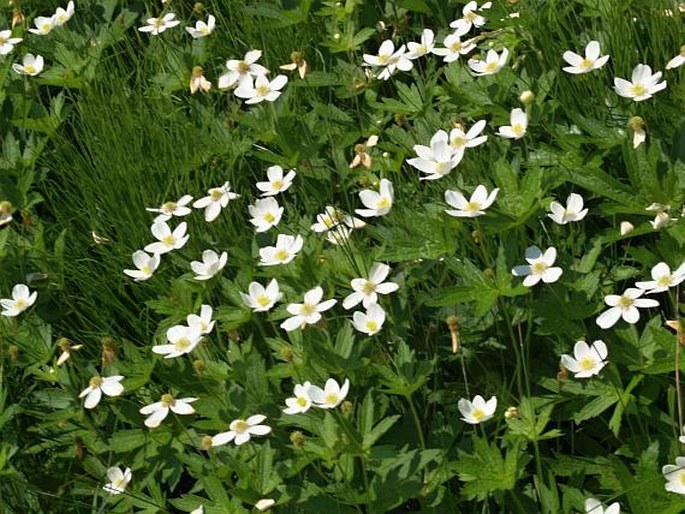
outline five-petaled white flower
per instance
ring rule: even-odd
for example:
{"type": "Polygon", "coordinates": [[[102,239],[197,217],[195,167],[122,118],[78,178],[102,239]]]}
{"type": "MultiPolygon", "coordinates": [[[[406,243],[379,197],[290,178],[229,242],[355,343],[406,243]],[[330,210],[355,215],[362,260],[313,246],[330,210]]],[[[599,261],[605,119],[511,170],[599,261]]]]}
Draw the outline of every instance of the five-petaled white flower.
{"type": "Polygon", "coordinates": [[[564,52],[563,58],[570,66],[564,67],[563,70],[572,74],[583,74],[603,67],[609,59],[609,55],[600,56],[600,45],[598,41],[590,41],[585,48],[585,58],[573,52],[569,51],[564,52]]]}
{"type": "Polygon", "coordinates": [[[34,304],[37,297],[37,292],[35,291],[31,293],[28,287],[24,284],[16,284],[12,290],[12,299],[0,299],[0,305],[3,308],[2,315],[8,317],[13,317],[17,316],[34,304]]]}
{"type": "Polygon", "coordinates": [[[194,280],[204,281],[210,279],[215,275],[222,269],[223,269],[227,262],[227,252],[224,251],[220,256],[213,250],[209,249],[202,252],[202,261],[192,261],[190,264],[192,270],[195,274],[194,280]]]}
{"type": "Polygon", "coordinates": [[[572,192],[567,198],[565,209],[560,203],[555,201],[551,202],[550,207],[551,213],[548,214],[548,217],[558,224],[563,225],[568,223],[582,220],[588,212],[588,208],[584,208],[584,201],[581,195],[572,192]]]}
{"type": "Polygon", "coordinates": [[[321,313],[331,308],[337,303],[337,299],[330,299],[322,302],[323,290],[319,285],[305,294],[303,303],[299,304],[292,303],[287,305],[287,310],[292,316],[281,323],[280,327],[287,331],[292,331],[304,327],[309,324],[314,324],[321,320],[321,313]]]}
{"type": "Polygon", "coordinates": [[[378,192],[368,189],[363,190],[358,194],[366,209],[355,209],[355,212],[361,216],[366,217],[384,216],[391,210],[394,200],[394,191],[392,183],[386,179],[381,179],[378,192]]]}
{"type": "Polygon", "coordinates": [[[516,276],[524,276],[523,285],[527,287],[531,287],[537,284],[541,280],[546,283],[556,282],[564,271],[559,267],[552,267],[556,258],[557,253],[554,247],[548,248],[544,253],[536,246],[532,246],[526,249],[525,258],[529,264],[517,266],[512,269],[512,274],[516,276]]]}
{"type": "Polygon", "coordinates": [[[139,250],[132,254],[132,260],[137,269],[127,269],[123,270],[123,273],[131,277],[137,282],[149,279],[157,269],[160,263],[160,255],[156,253],[149,255],[145,251],[139,250]]]}
{"type": "Polygon", "coordinates": [[[620,506],[619,502],[615,502],[605,509],[600,501],[594,498],[589,498],[585,500],[584,508],[585,506],[585,514],[620,514],[620,506]]]}
{"type": "Polygon", "coordinates": [[[155,18],[150,18],[146,20],[147,25],[137,28],[141,32],[148,32],[152,35],[158,35],[165,31],[166,29],[174,27],[180,24],[180,21],[174,19],[176,15],[173,13],[168,13],[163,16],[155,18]]]}
{"type": "Polygon", "coordinates": [[[638,322],[640,316],[637,308],[645,308],[656,307],[660,304],[657,300],[640,298],[644,293],[644,290],[636,288],[629,288],[621,295],[607,295],[604,299],[605,303],[611,307],[598,316],[596,320],[597,325],[604,329],[610,328],[621,318],[628,323],[633,324],[638,322]]]}
{"type": "Polygon", "coordinates": [[[685,45],[680,48],[680,53],[669,61],[666,65],[666,70],[674,69],[679,67],[685,63],[685,45]]]}
{"type": "Polygon", "coordinates": [[[384,310],[376,303],[369,305],[366,313],[358,311],[353,314],[353,325],[355,329],[370,336],[374,335],[380,331],[385,321],[386,315],[384,310]]]}
{"type": "Polygon", "coordinates": [[[229,201],[238,198],[240,195],[231,191],[231,187],[229,182],[225,182],[222,186],[209,189],[208,192],[208,196],[201,198],[193,203],[193,208],[204,208],[205,221],[210,222],[215,220],[221,212],[222,208],[224,208],[228,205],[229,201]]]}
{"type": "Polygon", "coordinates": [[[29,32],[38,35],[46,35],[50,33],[55,26],[55,20],[54,15],[49,17],[41,16],[35,17],[34,22],[35,28],[28,28],[29,32]]]}
{"type": "Polygon", "coordinates": [[[576,378],[587,378],[598,374],[605,365],[608,353],[606,344],[602,340],[598,340],[589,345],[584,341],[577,341],[574,347],[574,358],[566,354],[561,355],[561,366],[574,373],[576,378]]]}
{"type": "Polygon", "coordinates": [[[172,232],[166,221],[160,221],[151,225],[151,232],[159,241],[152,243],[145,246],[144,250],[149,253],[164,254],[173,250],[182,248],[186,244],[190,236],[186,234],[187,226],[186,222],[180,223],[172,232]]]}
{"type": "Polygon", "coordinates": [[[262,50],[251,50],[247,52],[242,60],[228,60],[225,67],[229,70],[226,74],[219,76],[218,87],[221,89],[226,89],[235,86],[239,86],[244,84],[248,85],[252,85],[253,77],[265,75],[269,72],[267,68],[256,63],[262,55],[262,50]]]}
{"type": "Polygon", "coordinates": [[[366,223],[359,219],[349,215],[342,211],[332,206],[329,205],[325,207],[324,212],[317,215],[315,224],[311,225],[310,229],[317,233],[326,232],[335,228],[349,227],[351,229],[364,227],[366,223]]]}
{"type": "Polygon", "coordinates": [[[348,310],[361,302],[366,309],[378,302],[378,294],[389,294],[399,289],[399,284],[392,282],[384,282],[390,271],[390,267],[382,263],[375,263],[369,271],[369,278],[356,278],[351,281],[351,285],[354,291],[343,300],[343,307],[348,310]]]}
{"type": "Polygon", "coordinates": [[[230,431],[219,433],[212,437],[212,446],[218,446],[226,444],[232,441],[238,446],[248,442],[253,435],[259,436],[268,435],[271,431],[271,427],[261,424],[267,417],[263,415],[254,415],[245,419],[237,419],[231,422],[229,426],[230,431]]]}
{"type": "Polygon", "coordinates": [[[420,43],[412,42],[407,43],[407,53],[405,54],[408,59],[413,60],[431,53],[434,45],[434,32],[430,29],[424,29],[421,35],[421,39],[420,43]]]}
{"type": "Polygon", "coordinates": [[[675,465],[670,464],[663,466],[662,473],[666,479],[665,489],[670,492],[685,495],[685,457],[680,456],[676,458],[675,465]]]}
{"type": "Polygon", "coordinates": [[[266,75],[257,75],[253,85],[252,81],[242,81],[234,92],[235,96],[245,99],[245,104],[254,104],[259,103],[265,100],[273,103],[281,94],[281,89],[288,83],[288,78],[284,75],[278,75],[271,82],[266,75]]]}
{"type": "Polygon", "coordinates": [[[32,76],[36,76],[42,72],[44,65],[44,58],[40,55],[35,56],[31,53],[27,53],[23,58],[21,65],[16,63],[12,64],[12,67],[14,71],[20,74],[32,76]]]}
{"type": "Polygon", "coordinates": [[[660,262],[651,269],[652,281],[640,281],[635,284],[638,288],[645,290],[647,294],[651,294],[666,291],[670,288],[676,286],[685,280],[685,261],[672,273],[668,264],[664,262],[660,262]]]}
{"type": "Polygon", "coordinates": [[[265,198],[256,200],[255,205],[249,205],[248,208],[249,214],[253,217],[249,220],[255,227],[256,232],[264,232],[275,226],[277,226],[281,219],[284,209],[285,208],[279,205],[276,199],[272,197],[265,198]]]}
{"type": "Polygon", "coordinates": [[[251,282],[248,288],[248,294],[241,293],[241,297],[245,305],[252,309],[255,312],[264,312],[270,310],[283,296],[280,290],[279,285],[276,279],[272,279],[268,284],[266,288],[257,282],[251,282]]]}
{"type": "Polygon", "coordinates": [[[497,400],[496,396],[493,396],[486,402],[482,396],[476,395],[472,401],[462,398],[458,401],[458,408],[462,415],[462,420],[470,424],[478,424],[492,418],[497,406],[497,400]]]}
{"type": "Polygon", "coordinates": [[[201,305],[200,314],[190,314],[185,318],[189,327],[197,326],[199,328],[201,335],[208,335],[213,329],[216,323],[213,319],[212,321],[213,309],[210,305],[205,304],[201,305]]]}
{"type": "Polygon", "coordinates": [[[214,31],[216,19],[211,13],[208,17],[207,23],[201,20],[197,20],[195,27],[185,27],[185,29],[194,39],[198,39],[209,35],[214,31]]]}
{"type": "MultiPolygon", "coordinates": [[[[463,22],[467,24],[469,31],[472,25],[478,28],[482,26],[486,23],[486,19],[477,12],[479,8],[476,1],[470,1],[462,8],[462,18],[454,21],[450,23],[450,27],[454,28],[459,22],[463,22]]],[[[485,2],[479,9],[487,9],[491,7],[491,2],[485,2]]]]}
{"type": "Polygon", "coordinates": [[[290,170],[285,176],[283,175],[284,169],[280,166],[277,165],[267,168],[267,181],[256,183],[256,187],[262,192],[261,197],[274,196],[287,190],[291,186],[296,174],[295,168],[290,170]]]}
{"type": "Polygon", "coordinates": [[[95,376],[90,379],[88,387],[79,394],[79,398],[86,397],[84,404],[84,408],[91,409],[95,408],[100,401],[103,392],[109,397],[119,396],[124,390],[124,386],[119,382],[125,378],[121,374],[107,377],[95,376]]]}
{"type": "Polygon", "coordinates": [[[194,408],[189,404],[199,399],[191,397],[176,399],[170,394],[163,394],[159,402],[157,402],[143,407],[138,411],[142,414],[148,416],[143,423],[148,427],[153,428],[157,428],[167,416],[170,410],[175,413],[181,415],[189,415],[195,413],[194,408]]]}
{"type": "Polygon", "coordinates": [[[458,165],[463,156],[463,152],[453,152],[448,142],[448,134],[443,130],[439,130],[431,139],[430,146],[418,145],[414,145],[413,148],[418,157],[416,158],[407,159],[407,163],[428,175],[419,179],[422,180],[434,180],[442,178],[458,165]]]}
{"type": "Polygon", "coordinates": [[[650,65],[638,64],[632,72],[631,81],[626,80],[618,77],[614,78],[614,85],[616,93],[623,97],[630,98],[635,101],[642,101],[651,98],[653,94],[667,88],[667,81],[659,82],[663,72],[652,73],[650,65]]]}
{"type": "Polygon", "coordinates": [[[341,387],[334,378],[328,378],[323,389],[313,385],[308,389],[309,396],[317,408],[330,409],[337,407],[344,400],[348,393],[350,384],[349,379],[346,379],[341,387]]]}
{"type": "Polygon", "coordinates": [[[158,208],[146,208],[146,211],[160,213],[153,221],[155,223],[162,221],[168,221],[174,216],[180,217],[188,215],[192,212],[188,205],[192,200],[194,198],[190,195],[184,195],[179,200],[166,202],[158,208]]]}
{"type": "Polygon", "coordinates": [[[152,351],[157,354],[164,355],[166,359],[174,358],[190,352],[198,345],[202,338],[202,329],[200,324],[195,324],[191,326],[175,325],[167,330],[166,336],[170,344],[157,345],[153,346],[152,351]]]}
{"type": "Polygon", "coordinates": [[[443,62],[449,63],[457,60],[461,55],[465,55],[471,52],[476,46],[472,39],[463,42],[460,38],[469,31],[470,25],[462,20],[457,20],[454,25],[455,31],[443,40],[443,47],[437,47],[432,49],[433,54],[443,57],[443,62]]]}
{"type": "Polygon", "coordinates": [[[485,210],[491,206],[499,192],[499,188],[494,188],[489,195],[484,185],[478,185],[468,201],[461,192],[450,190],[446,190],[445,195],[445,202],[457,210],[446,209],[445,212],[450,215],[456,217],[477,217],[485,214],[485,210]]]}
{"type": "Polygon", "coordinates": [[[12,38],[12,30],[2,30],[0,33],[0,55],[6,55],[10,53],[13,49],[16,44],[20,43],[24,39],[20,38],[12,38]]]}
{"type": "Polygon", "coordinates": [[[504,48],[500,55],[493,49],[488,50],[485,60],[475,59],[469,59],[468,64],[475,76],[479,76],[492,75],[500,71],[505,64],[509,56],[509,52],[507,48],[504,48]]]}
{"type": "Polygon", "coordinates": [[[70,0],[67,5],[66,9],[58,7],[54,15],[54,26],[58,27],[62,26],[71,19],[75,11],[75,7],[74,2],[70,0]]]}
{"type": "Polygon", "coordinates": [[[528,122],[526,112],[519,108],[515,108],[511,111],[510,118],[511,126],[503,126],[499,128],[497,135],[508,138],[519,139],[523,137],[526,134],[528,122]]]}
{"type": "Polygon", "coordinates": [[[394,44],[391,39],[387,39],[379,46],[378,55],[367,54],[363,54],[364,66],[368,66],[382,68],[382,70],[376,77],[382,80],[388,80],[397,68],[402,71],[407,71],[411,70],[413,66],[412,62],[405,52],[406,50],[405,45],[401,45],[399,49],[395,52],[394,44]]]}
{"type": "Polygon", "coordinates": [[[131,469],[127,467],[123,472],[119,467],[108,467],[106,474],[109,481],[111,482],[103,486],[103,490],[113,495],[124,493],[126,488],[132,477],[131,469]]]}
{"type": "Polygon", "coordinates": [[[277,503],[274,499],[267,498],[263,498],[258,501],[254,506],[258,511],[263,511],[267,510],[271,507],[277,503]]]}
{"type": "Polygon", "coordinates": [[[304,241],[301,235],[294,236],[283,234],[279,234],[275,246],[271,246],[260,248],[259,252],[260,258],[260,265],[265,266],[269,266],[289,263],[294,259],[303,246],[304,241]]]}
{"type": "Polygon", "coordinates": [[[287,408],[282,411],[286,414],[291,415],[307,412],[312,405],[312,401],[309,395],[309,390],[312,384],[308,381],[305,381],[304,384],[296,384],[294,388],[294,397],[287,398],[285,401],[287,408]]]}
{"type": "Polygon", "coordinates": [[[488,136],[480,136],[479,134],[482,132],[486,125],[486,121],[484,120],[477,121],[465,134],[463,126],[460,125],[452,129],[449,134],[449,144],[453,152],[463,152],[467,148],[471,148],[476,147],[482,144],[487,140],[488,136]]]}

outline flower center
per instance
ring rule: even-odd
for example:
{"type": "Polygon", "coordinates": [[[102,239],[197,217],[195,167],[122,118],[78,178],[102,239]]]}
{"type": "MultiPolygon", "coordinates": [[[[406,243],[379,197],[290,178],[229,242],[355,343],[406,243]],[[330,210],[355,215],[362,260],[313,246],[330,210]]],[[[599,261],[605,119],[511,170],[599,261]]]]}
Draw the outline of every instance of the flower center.
{"type": "Polygon", "coordinates": [[[162,243],[167,246],[173,246],[175,243],[175,239],[172,233],[167,235],[162,238],[162,243]]]}
{"type": "Polygon", "coordinates": [[[283,249],[281,249],[276,252],[274,256],[276,260],[281,261],[282,261],[286,260],[289,256],[288,252],[283,249]]]}
{"type": "Polygon", "coordinates": [[[453,42],[449,45],[449,49],[454,52],[458,52],[462,49],[463,45],[464,44],[460,41],[458,40],[453,42]]]}
{"type": "Polygon", "coordinates": [[[267,222],[268,223],[273,223],[275,220],[275,216],[271,213],[267,213],[263,215],[263,220],[267,222]]]}
{"type": "Polygon", "coordinates": [[[47,33],[48,32],[51,30],[51,26],[49,22],[45,22],[41,27],[41,29],[42,31],[47,33]]]}
{"type": "Polygon", "coordinates": [[[187,338],[183,337],[185,338],[180,338],[175,344],[175,350],[178,351],[182,351],[180,352],[187,350],[191,345],[191,341],[187,338]]]}
{"type": "Polygon", "coordinates": [[[211,198],[211,200],[215,202],[219,201],[222,197],[223,195],[223,191],[219,188],[212,188],[214,189],[210,189],[209,194],[211,198]]]}
{"type": "Polygon", "coordinates": [[[147,264],[145,264],[141,269],[142,272],[149,275],[150,273],[151,275],[151,270],[149,265],[147,264]]]}
{"type": "Polygon", "coordinates": [[[593,358],[589,357],[584,357],[579,361],[579,365],[584,371],[588,371],[595,367],[596,363],[596,362],[593,358]]]}
{"type": "Polygon", "coordinates": [[[662,276],[657,279],[657,283],[661,286],[670,287],[672,282],[672,278],[671,275],[665,275],[663,276],[662,276]]]}
{"type": "Polygon", "coordinates": [[[378,55],[378,60],[382,66],[388,63],[390,59],[390,55],[386,55],[382,54],[384,55],[378,55]]]}
{"type": "Polygon", "coordinates": [[[246,421],[242,420],[237,420],[235,423],[234,427],[234,431],[240,434],[244,433],[249,427],[248,423],[246,421]]]}
{"type": "Polygon", "coordinates": [[[258,96],[265,96],[269,94],[270,90],[269,86],[263,85],[261,85],[255,88],[258,96]]]}
{"type": "Polygon", "coordinates": [[[256,301],[258,305],[262,307],[266,307],[272,301],[269,297],[265,295],[262,295],[258,297],[256,301]]]}
{"type": "Polygon", "coordinates": [[[177,207],[177,203],[175,202],[166,202],[166,203],[162,205],[162,211],[167,214],[171,214],[175,211],[177,207]]]}
{"type": "Polygon", "coordinates": [[[469,201],[466,206],[465,205],[464,211],[471,212],[475,212],[481,210],[481,205],[479,202],[473,201],[469,201]]]}
{"type": "Polygon", "coordinates": [[[161,18],[156,18],[153,24],[156,29],[159,29],[163,27],[164,26],[164,22],[163,18],[159,17],[161,18]]]}
{"type": "Polygon", "coordinates": [[[624,310],[628,309],[629,308],[633,305],[634,301],[634,300],[630,298],[625,296],[621,296],[617,303],[618,307],[619,307],[624,310]]]}
{"type": "Polygon", "coordinates": [[[362,289],[362,292],[366,295],[370,295],[376,292],[376,285],[372,282],[367,280],[364,285],[362,289]]]}
{"type": "Polygon", "coordinates": [[[540,275],[545,273],[549,266],[544,262],[535,262],[535,263],[531,265],[531,268],[532,274],[536,275],[540,275]]]}
{"type": "Polygon", "coordinates": [[[170,407],[175,405],[176,401],[171,394],[163,394],[161,398],[161,403],[162,403],[164,407],[170,407]]]}
{"type": "Polygon", "coordinates": [[[465,14],[464,15],[464,20],[471,22],[473,22],[476,18],[477,14],[473,11],[469,11],[465,14]]]}
{"type": "Polygon", "coordinates": [[[274,180],[271,185],[273,190],[275,190],[279,191],[284,185],[284,184],[283,180],[274,180]]]}
{"type": "Polygon", "coordinates": [[[579,68],[584,70],[588,69],[593,65],[593,61],[589,59],[585,58],[584,58],[578,66],[579,68]]]}
{"type": "Polygon", "coordinates": [[[17,310],[24,309],[27,305],[26,301],[24,298],[20,298],[16,300],[15,299],[14,305],[15,309],[19,309],[17,310]]]}
{"type": "Polygon", "coordinates": [[[416,49],[415,53],[418,55],[423,55],[427,53],[427,48],[425,44],[421,44],[417,46],[416,49]]]}
{"type": "Polygon", "coordinates": [[[493,72],[497,70],[499,62],[488,62],[485,67],[485,71],[488,72],[493,72]]]}
{"type": "Polygon", "coordinates": [[[309,316],[316,312],[315,306],[311,304],[307,303],[304,303],[301,308],[300,310],[300,314],[304,316],[309,316]]]}
{"type": "Polygon", "coordinates": [[[7,42],[7,38],[5,38],[1,36],[0,37],[0,45],[3,44],[5,44],[7,42]]]}
{"type": "Polygon", "coordinates": [[[632,85],[632,92],[635,96],[639,96],[644,95],[647,91],[647,90],[646,86],[640,83],[632,85]]]}
{"type": "Polygon", "coordinates": [[[377,210],[378,209],[383,209],[391,207],[391,202],[389,198],[387,197],[381,197],[378,201],[376,205],[377,210]]]}
{"type": "Polygon", "coordinates": [[[338,394],[334,393],[330,393],[325,396],[325,403],[328,404],[333,404],[337,403],[338,399],[338,394]]]}
{"type": "Polygon", "coordinates": [[[466,144],[467,140],[465,137],[461,136],[455,136],[451,141],[451,145],[454,147],[458,148],[462,148],[466,144]]]}
{"type": "Polygon", "coordinates": [[[125,480],[125,479],[122,475],[122,477],[116,479],[112,482],[113,488],[114,489],[121,489],[124,484],[125,480]]]}
{"type": "Polygon", "coordinates": [[[36,72],[36,69],[34,65],[32,64],[28,64],[24,66],[24,71],[28,74],[32,74],[36,72]]]}
{"type": "Polygon", "coordinates": [[[520,124],[519,123],[515,123],[512,127],[512,131],[518,136],[522,136],[525,131],[524,127],[520,124]]]}
{"type": "Polygon", "coordinates": [[[483,410],[481,409],[474,409],[471,414],[474,420],[475,420],[479,422],[485,418],[485,414],[483,410]]]}
{"type": "Polygon", "coordinates": [[[375,332],[378,328],[378,324],[376,321],[370,320],[368,321],[367,321],[365,325],[366,329],[370,332],[375,332]]]}
{"type": "Polygon", "coordinates": [[[679,474],[679,480],[682,485],[685,486],[685,473],[683,473],[682,470],[679,474]]]}
{"type": "Polygon", "coordinates": [[[96,376],[97,377],[92,377],[89,382],[89,386],[92,388],[98,388],[102,385],[103,381],[102,377],[96,376]]]}
{"type": "Polygon", "coordinates": [[[307,399],[304,397],[298,397],[296,401],[297,405],[298,405],[301,407],[303,407],[307,405],[307,399]]]}
{"type": "Polygon", "coordinates": [[[247,62],[243,61],[240,61],[238,65],[238,72],[241,74],[246,74],[249,70],[250,66],[247,62]]]}

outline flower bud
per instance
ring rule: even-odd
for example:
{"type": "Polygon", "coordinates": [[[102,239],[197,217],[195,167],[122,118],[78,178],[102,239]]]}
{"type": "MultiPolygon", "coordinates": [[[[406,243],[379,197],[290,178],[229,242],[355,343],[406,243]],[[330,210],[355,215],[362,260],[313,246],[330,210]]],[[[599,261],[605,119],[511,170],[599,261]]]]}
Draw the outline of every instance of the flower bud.
{"type": "Polygon", "coordinates": [[[340,406],[341,412],[344,414],[349,414],[353,409],[353,403],[349,401],[345,400],[340,406]]]}
{"type": "Polygon", "coordinates": [[[293,431],[290,436],[290,440],[293,445],[296,449],[300,449],[304,447],[305,438],[304,434],[300,431],[293,431]]]}
{"type": "Polygon", "coordinates": [[[202,438],[200,444],[201,449],[208,451],[212,448],[212,437],[207,435],[202,438]]]}
{"type": "Polygon", "coordinates": [[[519,98],[520,102],[526,105],[532,104],[535,99],[535,95],[532,91],[528,90],[525,91],[520,94],[519,98]]]}
{"type": "Polygon", "coordinates": [[[193,360],[193,368],[197,376],[202,376],[206,368],[206,364],[204,360],[197,359],[199,360],[193,360]]]}
{"type": "Polygon", "coordinates": [[[504,415],[505,419],[519,418],[519,411],[517,407],[511,406],[506,409],[506,410],[504,415]]]}
{"type": "Polygon", "coordinates": [[[117,343],[110,337],[106,337],[101,340],[102,349],[101,347],[101,355],[102,365],[106,366],[112,363],[116,360],[117,354],[119,350],[117,343]]]}
{"type": "Polygon", "coordinates": [[[634,227],[630,222],[626,221],[622,221],[620,224],[620,233],[621,235],[625,235],[635,229],[634,228],[634,227]]]}
{"type": "Polygon", "coordinates": [[[11,361],[14,361],[18,359],[20,355],[20,350],[18,346],[14,345],[10,345],[8,349],[8,355],[11,361]]]}

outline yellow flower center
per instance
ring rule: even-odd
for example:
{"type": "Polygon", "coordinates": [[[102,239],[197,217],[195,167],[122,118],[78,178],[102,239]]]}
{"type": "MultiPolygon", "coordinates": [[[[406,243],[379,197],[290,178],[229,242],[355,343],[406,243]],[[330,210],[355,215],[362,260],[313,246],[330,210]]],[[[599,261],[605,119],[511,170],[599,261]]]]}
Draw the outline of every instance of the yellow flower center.
{"type": "Polygon", "coordinates": [[[488,72],[495,72],[498,67],[499,63],[497,62],[488,62],[485,67],[485,71],[488,72]]]}
{"type": "Polygon", "coordinates": [[[271,90],[270,90],[269,86],[265,85],[261,85],[255,88],[258,96],[265,96],[270,93],[271,90]]]}
{"type": "Polygon", "coordinates": [[[162,238],[162,243],[167,246],[173,246],[175,243],[175,239],[173,235],[174,234],[168,234],[162,238]]]}
{"type": "Polygon", "coordinates": [[[378,209],[384,209],[390,207],[391,207],[391,202],[389,198],[387,197],[381,197],[378,201],[376,205],[377,210],[378,209]]]}
{"type": "Polygon", "coordinates": [[[280,190],[284,185],[284,184],[283,180],[275,180],[277,181],[273,181],[271,185],[273,190],[280,190]]]}
{"type": "Polygon", "coordinates": [[[147,264],[145,264],[141,269],[142,272],[146,274],[151,274],[151,270],[149,265],[147,264]]]}
{"type": "Polygon", "coordinates": [[[312,315],[316,310],[314,305],[308,303],[304,303],[302,306],[300,311],[301,315],[306,316],[312,315]]]}
{"type": "Polygon", "coordinates": [[[631,89],[634,96],[639,96],[644,95],[647,91],[647,87],[640,83],[636,84],[634,84],[631,89]]]}
{"type": "Polygon", "coordinates": [[[14,305],[15,309],[19,309],[17,310],[24,309],[27,305],[26,301],[24,298],[20,298],[14,301],[14,305]]]}
{"type": "Polygon", "coordinates": [[[60,14],[57,18],[57,23],[61,25],[62,24],[63,24],[67,21],[67,17],[66,14],[60,14]]]}
{"type": "Polygon", "coordinates": [[[168,202],[164,204],[163,204],[161,209],[164,213],[168,214],[172,214],[174,210],[175,211],[177,207],[177,203],[175,202],[168,202]]]}
{"type": "Polygon", "coordinates": [[[323,215],[321,219],[323,223],[326,227],[330,228],[334,225],[336,221],[331,217],[326,215],[323,215]]]}
{"type": "Polygon", "coordinates": [[[269,297],[265,295],[262,295],[258,297],[256,301],[258,305],[262,307],[266,307],[272,301],[269,297]]]}
{"type": "Polygon", "coordinates": [[[591,370],[596,364],[596,362],[593,358],[589,357],[584,357],[579,361],[579,365],[582,370],[587,371],[591,370]]]}
{"type": "Polygon", "coordinates": [[[657,282],[659,286],[664,286],[668,287],[670,286],[672,281],[672,277],[669,275],[665,275],[658,278],[657,282]]]}
{"type": "Polygon", "coordinates": [[[464,19],[467,21],[472,22],[476,19],[477,16],[475,12],[473,11],[469,11],[464,15],[464,19]]]}
{"type": "Polygon", "coordinates": [[[159,29],[163,27],[164,25],[164,21],[162,17],[158,17],[160,18],[156,18],[153,24],[153,26],[157,29],[159,29]]]}
{"type": "Polygon", "coordinates": [[[338,399],[338,394],[334,393],[329,393],[325,398],[325,403],[328,404],[333,404],[337,403],[338,399]]]}
{"type": "Polygon", "coordinates": [[[415,53],[418,55],[422,55],[426,53],[427,52],[427,48],[425,44],[421,44],[417,46],[416,49],[415,53]]]}
{"type": "Polygon", "coordinates": [[[586,58],[584,58],[578,66],[579,68],[584,70],[588,69],[593,65],[593,61],[586,58]]]}
{"type": "Polygon", "coordinates": [[[388,63],[390,59],[390,56],[388,55],[380,55],[378,56],[378,60],[382,66],[388,63]]]}
{"type": "Polygon", "coordinates": [[[42,31],[47,33],[48,32],[51,30],[51,26],[49,22],[45,22],[41,27],[41,29],[42,31]]]}
{"type": "Polygon", "coordinates": [[[363,293],[366,295],[370,295],[376,291],[376,285],[372,282],[367,280],[364,285],[362,289],[363,293]]]}
{"type": "Polygon", "coordinates": [[[536,275],[540,275],[544,273],[548,268],[549,267],[546,263],[542,262],[537,262],[533,264],[532,263],[531,268],[532,274],[536,275]]]}
{"type": "Polygon", "coordinates": [[[679,480],[681,484],[681,485],[685,486],[685,472],[683,472],[681,471],[678,476],[679,480]]]}
{"type": "Polygon", "coordinates": [[[5,44],[7,42],[7,38],[5,38],[1,36],[0,37],[0,45],[3,44],[5,44]]]}
{"type": "Polygon", "coordinates": [[[248,72],[249,70],[250,65],[246,62],[244,61],[240,61],[238,65],[238,71],[240,74],[244,74],[248,72]]]}
{"type": "Polygon", "coordinates": [[[224,193],[223,193],[222,189],[218,188],[214,188],[209,190],[209,194],[212,201],[216,202],[220,200],[223,196],[224,193]]]}
{"type": "Polygon", "coordinates": [[[24,71],[28,74],[32,74],[36,72],[36,69],[34,65],[32,64],[28,64],[24,66],[24,71]]]}
{"type": "Polygon", "coordinates": [[[89,382],[89,386],[92,388],[98,388],[102,385],[103,381],[102,377],[98,376],[94,377],[92,377],[89,382]]]}
{"type": "Polygon", "coordinates": [[[482,409],[476,409],[472,411],[472,415],[473,419],[479,422],[484,419],[486,415],[482,409]]]}
{"type": "Polygon", "coordinates": [[[274,222],[276,218],[275,217],[272,213],[267,213],[263,215],[263,220],[267,222],[268,223],[272,223],[274,222]]]}
{"type": "Polygon", "coordinates": [[[467,140],[465,137],[461,136],[456,136],[451,140],[451,144],[453,147],[460,148],[466,145],[467,140]]]}
{"type": "Polygon", "coordinates": [[[249,427],[248,423],[243,420],[239,420],[235,423],[234,427],[234,431],[240,434],[244,433],[249,427]]]}
{"type": "Polygon", "coordinates": [[[122,477],[116,479],[112,482],[113,488],[114,489],[121,489],[124,484],[125,480],[125,477],[122,476],[122,477]]]}
{"type": "Polygon", "coordinates": [[[376,321],[370,320],[368,321],[367,321],[365,325],[366,329],[370,332],[373,332],[377,330],[378,328],[378,324],[376,321]]]}
{"type": "Polygon", "coordinates": [[[189,339],[185,338],[180,338],[175,344],[175,350],[178,351],[184,351],[188,349],[191,345],[191,341],[189,339]]]}
{"type": "Polygon", "coordinates": [[[634,301],[634,300],[626,296],[621,296],[617,303],[617,306],[624,310],[625,310],[629,308],[633,305],[634,301]]]}
{"type": "Polygon", "coordinates": [[[281,261],[282,261],[286,260],[289,256],[288,252],[283,249],[281,249],[276,252],[274,256],[276,260],[281,261]]]}
{"type": "Polygon", "coordinates": [[[176,401],[171,394],[163,394],[161,398],[161,403],[166,407],[170,407],[175,405],[176,401]]]}
{"type": "Polygon", "coordinates": [[[512,131],[513,131],[515,135],[520,136],[523,134],[524,134],[525,130],[523,126],[521,124],[517,123],[515,123],[512,127],[512,131]]]}
{"type": "Polygon", "coordinates": [[[307,399],[304,397],[298,397],[296,401],[297,405],[303,407],[307,405],[307,399]]]}
{"type": "Polygon", "coordinates": [[[478,202],[473,201],[469,201],[466,206],[465,205],[464,211],[471,212],[475,212],[481,210],[481,204],[478,202]]]}
{"type": "Polygon", "coordinates": [[[460,41],[454,41],[449,45],[449,49],[454,52],[459,52],[463,47],[463,43],[460,41]]]}

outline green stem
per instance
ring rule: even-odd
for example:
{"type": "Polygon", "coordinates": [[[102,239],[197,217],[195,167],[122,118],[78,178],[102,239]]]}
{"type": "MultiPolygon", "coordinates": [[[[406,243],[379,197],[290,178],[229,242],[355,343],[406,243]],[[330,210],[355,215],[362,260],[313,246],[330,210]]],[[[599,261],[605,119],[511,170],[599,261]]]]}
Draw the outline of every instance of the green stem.
{"type": "Polygon", "coordinates": [[[411,395],[406,395],[406,398],[409,404],[419,438],[422,449],[426,449],[426,444],[424,436],[422,429],[420,420],[411,395]]]}

